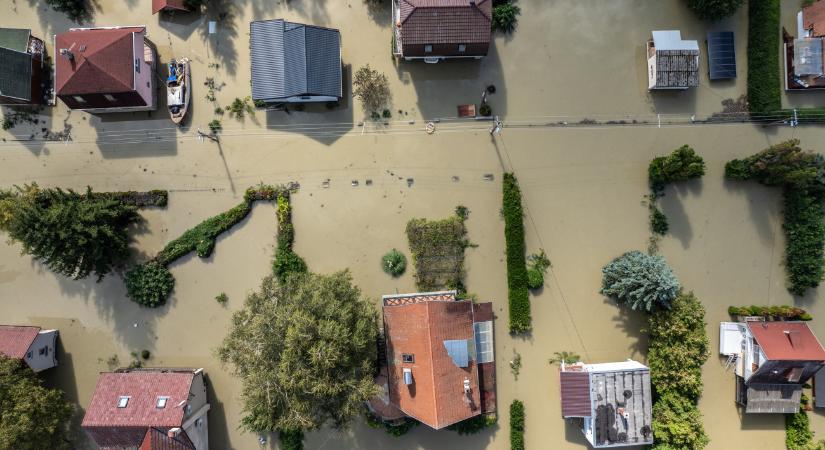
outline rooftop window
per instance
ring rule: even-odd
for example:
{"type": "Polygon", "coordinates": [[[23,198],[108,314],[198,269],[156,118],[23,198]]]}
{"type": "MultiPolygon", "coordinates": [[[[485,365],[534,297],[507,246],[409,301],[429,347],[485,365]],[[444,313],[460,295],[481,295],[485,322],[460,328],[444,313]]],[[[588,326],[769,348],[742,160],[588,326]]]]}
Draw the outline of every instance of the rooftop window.
{"type": "Polygon", "coordinates": [[[118,400],[118,408],[126,408],[128,404],[130,397],[128,396],[120,396],[118,400]]]}
{"type": "Polygon", "coordinates": [[[158,396],[157,399],[156,404],[156,408],[157,408],[161,409],[165,407],[169,398],[170,397],[164,396],[158,396]]]}

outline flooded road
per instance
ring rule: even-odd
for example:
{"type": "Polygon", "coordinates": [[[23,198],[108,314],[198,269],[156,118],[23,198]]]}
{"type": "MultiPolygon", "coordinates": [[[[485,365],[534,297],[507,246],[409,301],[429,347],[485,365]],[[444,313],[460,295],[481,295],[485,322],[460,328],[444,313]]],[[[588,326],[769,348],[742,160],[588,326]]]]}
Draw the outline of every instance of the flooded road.
{"type": "MultiPolygon", "coordinates": [[[[146,0],[100,1],[96,25],[145,23],[163,61],[184,55],[193,58],[193,80],[198,89],[208,76],[225,85],[216,95],[221,106],[249,94],[248,20],[278,17],[341,28],[347,74],[368,62],[391,78],[394,116],[390,125],[358,127],[364,112],[348,97],[341,109],[283,113],[260,112],[242,122],[223,116],[224,134],[220,146],[195,139],[194,132],[214,117],[213,108],[196,89],[193,118],[177,131],[162,111],[97,117],[56,106],[43,112],[44,123],[0,135],[0,186],[37,181],[40,185],[104,190],[170,189],[169,207],[142,211],[146,224],[135,231],[135,252],[150,256],[191,226],[238,203],[245,188],[256,183],[301,182],[294,200],[295,249],[316,272],[330,272],[349,267],[364,294],[377,301],[382,294],[414,290],[412,272],[394,280],[380,271],[380,256],[394,246],[409,254],[403,228],[410,217],[444,218],[460,203],[470,208],[469,239],[479,247],[467,249],[467,289],[495,305],[499,410],[505,411],[514,397],[525,401],[528,448],[584,449],[584,437],[560,418],[557,370],[546,361],[556,351],[571,350],[593,363],[645,357],[644,320],[619,310],[599,294],[601,267],[622,252],[647,246],[646,169],[649,159],[687,143],[707,160],[708,172],[702,181],[669,189],[661,204],[673,228],[660,247],[685,287],[694,291],[706,307],[711,350],[717,349],[719,324],[729,305],[794,303],[785,289],[779,192],[753,184],[728,183],[722,179],[724,163],[794,136],[802,139],[802,147],[824,152],[821,128],[759,128],[748,125],[619,126],[509,128],[492,140],[486,123],[442,121],[433,136],[424,134],[422,118],[454,117],[456,104],[475,102],[484,86],[495,83],[498,92],[490,97],[494,112],[510,124],[629,118],[654,121],[658,114],[708,115],[721,109],[721,101],[745,93],[746,10],[712,27],[735,30],[740,72],[736,81],[710,85],[704,73],[698,90],[654,96],[647,92],[642,49],[651,29],[680,28],[685,38],[701,40],[706,29],[676,0],[658,2],[655,9],[640,1],[519,1],[524,13],[514,37],[497,39],[490,56],[479,63],[393,64],[385,12],[369,13],[359,0],[236,1],[211,39],[200,16],[158,20],[146,0]],[[507,300],[500,190],[501,172],[515,170],[523,189],[528,252],[545,249],[554,266],[543,291],[533,298],[534,333],[526,340],[507,335],[507,300]],[[44,127],[59,130],[70,124],[73,142],[12,142],[44,127]],[[508,363],[517,351],[524,362],[518,381],[511,375],[508,363]]],[[[107,370],[112,356],[127,365],[132,351],[150,350],[149,365],[205,367],[210,383],[210,438],[215,449],[259,449],[258,437],[238,430],[240,384],[212,357],[233,312],[269,271],[275,242],[275,214],[272,205],[258,204],[245,221],[219,239],[213,256],[205,260],[189,255],[171,266],[177,282],[171,302],[156,310],[143,309],[128,300],[119,277],[77,282],[55,276],[19,252],[21,247],[0,242],[0,309],[3,323],[37,324],[61,329],[61,364],[46,380],[64,389],[81,410],[89,403],[98,372],[107,370]],[[222,291],[231,299],[224,308],[213,299],[222,291]]],[[[734,376],[713,353],[704,369],[705,395],[700,403],[712,448],[779,449],[785,445],[782,416],[741,416],[733,403],[734,376]]],[[[419,427],[398,439],[358,422],[345,432],[323,430],[307,435],[307,449],[509,449],[507,414],[495,429],[471,437],[419,427]]],[[[16,0],[13,13],[0,17],[0,27],[30,24],[41,39],[72,26],[64,17],[16,0]]],[[[814,332],[825,339],[825,307],[816,291],[798,303],[812,312],[814,332]]],[[[785,98],[786,104],[823,103],[823,95],[785,98]]],[[[812,427],[825,437],[825,417],[812,412],[812,427]]],[[[785,1],[783,23],[796,7],[785,1]]]]}

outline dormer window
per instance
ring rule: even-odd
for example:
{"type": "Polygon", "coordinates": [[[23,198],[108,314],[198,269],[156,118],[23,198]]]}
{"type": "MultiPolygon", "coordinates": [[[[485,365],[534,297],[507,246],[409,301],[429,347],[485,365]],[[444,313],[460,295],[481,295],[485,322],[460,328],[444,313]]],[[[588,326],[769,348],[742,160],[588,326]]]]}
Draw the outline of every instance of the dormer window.
{"type": "Polygon", "coordinates": [[[128,396],[120,396],[118,400],[118,408],[126,408],[128,404],[130,397],[128,396]]]}
{"type": "Polygon", "coordinates": [[[157,399],[156,404],[156,408],[161,409],[165,408],[166,404],[169,399],[169,397],[165,396],[158,396],[157,399]]]}

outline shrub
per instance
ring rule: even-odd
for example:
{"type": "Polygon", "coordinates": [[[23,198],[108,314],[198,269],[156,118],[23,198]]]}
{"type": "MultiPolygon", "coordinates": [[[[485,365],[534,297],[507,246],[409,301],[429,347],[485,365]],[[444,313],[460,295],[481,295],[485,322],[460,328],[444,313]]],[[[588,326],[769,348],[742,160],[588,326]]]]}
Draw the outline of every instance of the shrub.
{"type": "Polygon", "coordinates": [[[228,301],[228,296],[224,293],[222,292],[215,297],[216,302],[221,305],[226,305],[228,301]]]}
{"type": "Polygon", "coordinates": [[[393,249],[382,257],[382,269],[388,274],[394,277],[400,277],[405,271],[407,262],[405,255],[396,249],[393,249]]]}
{"type": "Polygon", "coordinates": [[[669,224],[666,215],[660,211],[657,207],[651,204],[650,211],[650,227],[652,231],[656,234],[664,236],[668,232],[669,228],[669,224]]]}
{"type": "Polygon", "coordinates": [[[145,350],[142,350],[140,355],[142,359],[147,360],[151,357],[151,354],[149,350],[143,349],[145,350]]]}
{"type": "Polygon", "coordinates": [[[680,289],[680,284],[670,268],[661,256],[650,256],[637,251],[630,251],[615,259],[603,269],[603,279],[601,293],[614,298],[620,303],[627,303],[633,310],[642,309],[649,312],[657,308],[670,309],[672,300],[677,296],[680,289]]]}
{"type": "Polygon", "coordinates": [[[562,351],[560,352],[555,352],[553,357],[548,360],[549,364],[559,364],[563,363],[568,364],[572,364],[581,361],[581,356],[573,352],[567,351],[562,351]]]}
{"type": "Polygon", "coordinates": [[[544,277],[542,272],[535,268],[532,267],[527,269],[528,288],[531,290],[536,290],[541,288],[544,284],[544,277]]]}
{"type": "Polygon", "coordinates": [[[157,307],[164,304],[174,287],[175,281],[173,276],[165,266],[155,261],[151,261],[145,264],[141,264],[136,266],[127,272],[125,276],[125,282],[127,290],[127,296],[132,300],[143,306],[152,307],[157,307]]]}
{"type": "Polygon", "coordinates": [[[732,15],[742,4],[745,0],[688,0],[688,6],[700,19],[707,20],[718,20],[732,15]]]}
{"type": "Polygon", "coordinates": [[[160,264],[166,265],[191,252],[196,250],[199,257],[204,258],[210,256],[218,236],[225,232],[244,219],[251,211],[251,206],[249,202],[245,201],[230,210],[207,219],[196,226],[188,230],[180,237],[166,245],[156,258],[160,264]]]}
{"type": "Polygon", "coordinates": [[[357,70],[353,78],[353,95],[361,101],[366,111],[370,113],[377,113],[385,105],[389,102],[390,98],[389,82],[385,74],[373,69],[367,64],[357,70]]]}
{"type": "Polygon", "coordinates": [[[518,18],[521,12],[519,7],[508,1],[508,2],[497,5],[493,7],[492,18],[492,30],[509,34],[513,32],[517,26],[518,18]]]}
{"type": "Polygon", "coordinates": [[[691,293],[683,293],[673,301],[671,310],[649,315],[648,331],[649,335],[648,364],[650,369],[652,384],[657,395],[676,394],[694,401],[698,400],[702,390],[701,368],[709,355],[708,347],[709,343],[705,330],[705,311],[700,301],[691,293]]]}
{"type": "Polygon", "coordinates": [[[683,146],[675,150],[669,155],[655,158],[650,162],[648,170],[649,184],[654,191],[658,191],[668,183],[682,181],[687,181],[691,179],[700,178],[705,174],[705,163],[702,157],[697,155],[691,147],[687,145],[683,146]]]}
{"type": "Polygon", "coordinates": [[[273,264],[273,271],[278,280],[285,282],[289,274],[296,273],[303,273],[307,272],[307,266],[304,260],[290,249],[285,249],[277,251],[275,260],[273,264]]]}
{"type": "Polygon", "coordinates": [[[673,449],[700,449],[708,444],[709,439],[705,433],[702,421],[702,416],[694,402],[677,395],[666,394],[659,397],[653,405],[653,430],[655,441],[654,449],[668,450],[673,449]]]}
{"type": "Polygon", "coordinates": [[[494,426],[497,421],[493,415],[482,414],[446,427],[447,429],[458,432],[461,435],[477,434],[487,428],[494,426]]]}
{"type": "Polygon", "coordinates": [[[243,119],[246,113],[254,116],[254,107],[251,102],[251,98],[252,97],[248,96],[242,99],[236,97],[227,109],[230,117],[234,116],[237,119],[243,119]]]}
{"type": "Polygon", "coordinates": [[[742,160],[735,159],[728,162],[725,167],[725,177],[740,180],[753,180],[768,186],[790,187],[796,189],[805,189],[817,194],[825,192],[825,159],[822,155],[801,149],[799,140],[791,139],[763,150],[742,160]]]}
{"type": "Polygon", "coordinates": [[[809,417],[805,411],[800,409],[797,413],[785,415],[786,445],[789,450],[803,449],[811,443],[813,439],[813,434],[810,429],[809,417]]]}
{"type": "Polygon", "coordinates": [[[484,104],[483,102],[479,108],[479,114],[484,117],[488,117],[492,115],[492,110],[491,106],[487,103],[485,102],[484,104]]]}
{"type": "Polygon", "coordinates": [[[519,400],[513,400],[510,406],[510,440],[511,450],[524,450],[524,439],[525,423],[524,404],[519,400]]]}
{"type": "Polygon", "coordinates": [[[210,130],[213,134],[218,134],[222,129],[222,125],[221,121],[217,119],[214,119],[208,123],[208,126],[210,130]]]}
{"type": "Polygon", "coordinates": [[[386,422],[375,416],[367,409],[364,414],[367,425],[375,429],[383,428],[387,434],[395,437],[399,437],[404,435],[416,426],[421,425],[418,421],[409,417],[405,417],[402,422],[397,424],[386,422]]]}
{"type": "Polygon", "coordinates": [[[509,328],[511,333],[525,333],[531,330],[531,316],[528,287],[529,282],[526,264],[523,213],[520,189],[515,175],[511,173],[505,173],[503,177],[503,212],[505,223],[505,230],[509,308],[509,328]]]}
{"type": "Polygon", "coordinates": [[[303,443],[304,433],[299,430],[279,430],[278,434],[279,442],[279,450],[303,450],[303,443]]]}
{"type": "Polygon", "coordinates": [[[780,0],[775,0],[749,1],[749,13],[747,61],[748,65],[747,93],[749,108],[752,117],[759,118],[781,109],[781,85],[779,64],[780,20],[780,0]]]}

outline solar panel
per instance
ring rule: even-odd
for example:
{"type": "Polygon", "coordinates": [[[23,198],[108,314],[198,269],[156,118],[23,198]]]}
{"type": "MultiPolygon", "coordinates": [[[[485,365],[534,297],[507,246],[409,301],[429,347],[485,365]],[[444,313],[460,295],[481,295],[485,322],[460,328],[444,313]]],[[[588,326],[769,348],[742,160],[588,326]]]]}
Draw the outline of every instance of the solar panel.
{"type": "Polygon", "coordinates": [[[465,368],[469,366],[469,361],[468,340],[445,340],[443,342],[448,354],[457,367],[465,368]]]}
{"type": "Polygon", "coordinates": [[[736,64],[734,38],[734,32],[724,31],[722,32],[709,32],[707,35],[707,40],[709,64],[709,78],[712,80],[736,78],[736,64]]]}
{"type": "Polygon", "coordinates": [[[474,323],[474,329],[476,349],[476,358],[478,363],[485,363],[494,361],[494,350],[492,330],[492,321],[488,321],[484,322],[478,322],[474,323]]]}

